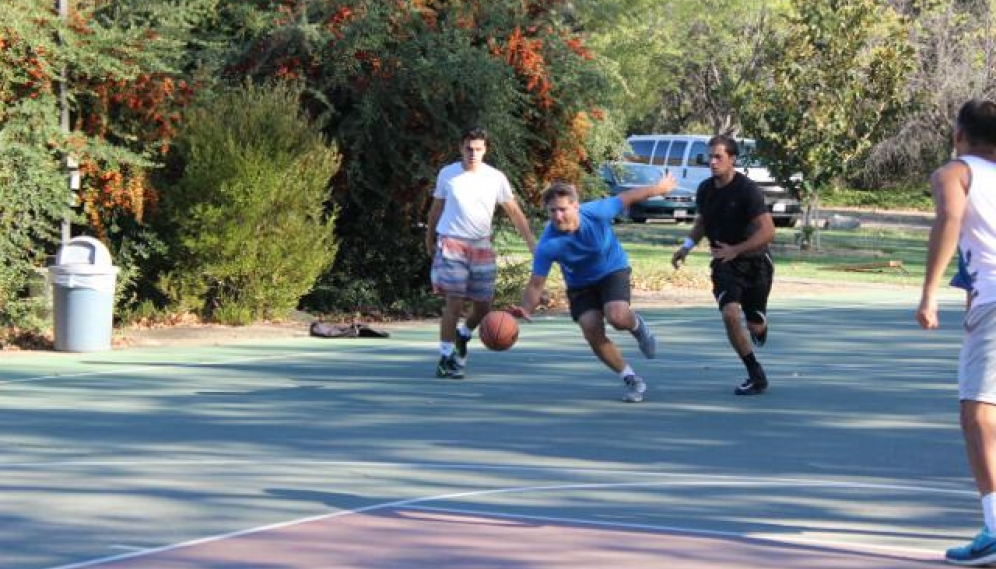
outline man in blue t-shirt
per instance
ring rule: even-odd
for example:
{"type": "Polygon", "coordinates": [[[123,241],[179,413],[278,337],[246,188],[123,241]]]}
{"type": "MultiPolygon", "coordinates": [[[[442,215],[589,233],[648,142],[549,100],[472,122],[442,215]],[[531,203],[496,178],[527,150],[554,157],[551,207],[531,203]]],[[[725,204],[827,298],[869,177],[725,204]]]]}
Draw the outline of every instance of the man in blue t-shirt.
{"type": "Polygon", "coordinates": [[[672,175],[661,178],[656,185],[631,189],[615,196],[581,204],[577,190],[571,184],[556,182],[543,192],[543,200],[549,219],[534,252],[532,275],[523,293],[522,307],[513,307],[512,314],[526,318],[539,304],[545,283],[554,262],[560,265],[566,284],[572,319],[578,323],[586,340],[597,357],[620,377],[626,386],[623,402],[641,402],[646,388],[645,383],[626,362],[618,348],[606,335],[605,321],[617,330],[629,330],[637,340],[640,350],[646,358],[655,358],[656,340],[643,319],[630,309],[630,268],[627,256],[612,228],[612,220],[633,203],[670,192],[678,185],[672,175]]]}

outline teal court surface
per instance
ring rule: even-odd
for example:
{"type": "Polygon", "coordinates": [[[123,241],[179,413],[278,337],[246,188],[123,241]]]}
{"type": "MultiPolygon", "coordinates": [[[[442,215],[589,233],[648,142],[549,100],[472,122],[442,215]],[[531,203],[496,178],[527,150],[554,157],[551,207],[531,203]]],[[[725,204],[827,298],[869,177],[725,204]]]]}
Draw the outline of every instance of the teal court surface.
{"type": "Polygon", "coordinates": [[[390,339],[289,339],[199,347],[126,349],[100,353],[0,355],[0,569],[147,568],[151,569],[492,568],[538,569],[592,567],[869,568],[942,566],[943,550],[971,538],[982,523],[958,428],[955,373],[961,334],[961,296],[946,295],[940,331],[921,331],[913,319],[917,290],[900,289],[771,301],[769,343],[758,352],[773,386],[763,397],[734,397],[732,390],[743,378],[743,367],[728,345],[714,306],[642,309],[659,339],[658,359],[643,360],[628,333],[612,335],[650,387],[644,404],[622,404],[623,385],[591,355],[575,325],[564,315],[543,316],[521,327],[520,341],[508,352],[488,352],[474,340],[465,381],[435,379],[436,324],[393,326],[390,339]]]}

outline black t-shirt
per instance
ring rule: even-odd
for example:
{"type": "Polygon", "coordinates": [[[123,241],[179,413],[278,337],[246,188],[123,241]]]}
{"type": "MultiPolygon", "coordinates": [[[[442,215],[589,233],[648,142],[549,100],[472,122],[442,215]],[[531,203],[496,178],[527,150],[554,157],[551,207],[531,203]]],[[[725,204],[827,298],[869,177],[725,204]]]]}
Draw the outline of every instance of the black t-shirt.
{"type": "Polygon", "coordinates": [[[747,240],[756,230],[753,220],[758,216],[768,212],[762,193],[753,181],[738,171],[728,185],[719,188],[715,187],[715,178],[710,177],[701,183],[697,189],[696,200],[699,215],[703,217],[706,236],[713,247],[718,242],[733,245],[747,240]]]}

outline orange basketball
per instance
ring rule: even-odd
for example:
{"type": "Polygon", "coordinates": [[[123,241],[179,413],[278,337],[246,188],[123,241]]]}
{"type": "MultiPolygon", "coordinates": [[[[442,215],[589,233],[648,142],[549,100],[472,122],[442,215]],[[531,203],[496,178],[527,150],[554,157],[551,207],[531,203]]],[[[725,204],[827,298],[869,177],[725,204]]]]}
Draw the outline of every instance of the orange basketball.
{"type": "Polygon", "coordinates": [[[481,341],[487,348],[497,351],[505,351],[514,345],[518,337],[519,330],[515,317],[507,312],[495,310],[488,313],[480,322],[479,334],[481,341]]]}

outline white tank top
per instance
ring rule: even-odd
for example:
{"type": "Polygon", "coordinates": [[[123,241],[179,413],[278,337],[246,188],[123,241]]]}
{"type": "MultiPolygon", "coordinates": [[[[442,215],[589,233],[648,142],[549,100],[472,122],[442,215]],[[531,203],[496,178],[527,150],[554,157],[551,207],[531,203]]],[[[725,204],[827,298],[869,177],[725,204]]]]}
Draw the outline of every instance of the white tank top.
{"type": "Polygon", "coordinates": [[[971,175],[965,212],[959,239],[959,246],[965,259],[972,282],[972,307],[976,306],[996,302],[996,163],[974,156],[963,156],[958,159],[968,165],[971,175]]]}

